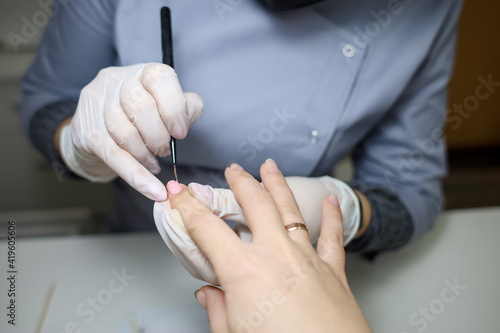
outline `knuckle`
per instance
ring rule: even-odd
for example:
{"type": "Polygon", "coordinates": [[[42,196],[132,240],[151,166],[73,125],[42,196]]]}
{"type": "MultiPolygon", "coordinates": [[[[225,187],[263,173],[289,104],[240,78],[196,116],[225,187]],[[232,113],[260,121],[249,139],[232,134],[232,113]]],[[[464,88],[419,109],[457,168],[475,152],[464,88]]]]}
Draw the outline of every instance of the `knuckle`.
{"type": "Polygon", "coordinates": [[[84,98],[85,97],[90,95],[90,84],[92,83],[90,83],[84,87],[81,91],[80,95],[80,99],[84,98]]]}
{"type": "Polygon", "coordinates": [[[118,150],[114,149],[110,149],[110,148],[108,145],[107,147],[101,148],[103,152],[104,162],[107,164],[111,163],[109,162],[115,160],[120,157],[119,156],[118,150]]]}
{"type": "Polygon", "coordinates": [[[199,210],[195,209],[195,210],[183,208],[183,204],[177,208],[183,216],[183,220],[185,223],[186,230],[191,234],[196,234],[201,228],[203,223],[207,217],[205,213],[199,210]]]}
{"type": "Polygon", "coordinates": [[[101,77],[105,76],[104,77],[108,75],[111,71],[111,67],[106,67],[108,68],[104,68],[100,70],[99,71],[97,75],[97,77],[101,77]]]}
{"type": "Polygon", "coordinates": [[[268,202],[273,199],[271,197],[265,190],[259,190],[261,189],[257,190],[252,190],[249,194],[249,195],[252,199],[253,200],[257,202],[268,202]]]}
{"type": "Polygon", "coordinates": [[[122,75],[119,68],[117,67],[106,67],[108,68],[101,69],[98,73],[97,77],[101,79],[103,78],[107,78],[114,79],[121,77],[122,75]]]}
{"type": "Polygon", "coordinates": [[[330,246],[341,246],[343,247],[344,240],[344,236],[341,230],[335,230],[328,235],[329,241],[328,243],[332,245],[330,246]]]}
{"type": "Polygon", "coordinates": [[[132,126],[116,126],[115,124],[111,124],[113,125],[108,126],[108,131],[117,144],[121,146],[126,145],[134,139],[136,135],[135,134],[135,128],[132,126]]]}
{"type": "Polygon", "coordinates": [[[317,252],[317,253],[326,264],[331,267],[334,266],[338,265],[339,261],[339,258],[341,258],[341,256],[345,256],[345,251],[343,247],[343,246],[338,245],[334,244],[323,244],[320,249],[318,245],[317,252]]]}
{"type": "MultiPolygon", "coordinates": [[[[153,155],[157,156],[164,157],[168,155],[169,147],[167,144],[163,144],[154,140],[146,140],[145,146],[151,151],[153,155]]],[[[166,142],[169,140],[164,140],[162,141],[166,142]]]]}
{"type": "Polygon", "coordinates": [[[173,76],[177,76],[174,70],[169,66],[163,64],[157,63],[149,63],[144,66],[141,74],[141,78],[142,82],[149,86],[158,84],[161,81],[165,79],[173,76]]]}
{"type": "Polygon", "coordinates": [[[139,149],[133,149],[133,147],[126,147],[126,150],[130,149],[129,153],[133,155],[141,164],[145,165],[149,163],[150,161],[150,153],[147,152],[147,150],[139,149]]]}
{"type": "Polygon", "coordinates": [[[299,209],[296,204],[290,203],[284,203],[279,206],[279,209],[283,217],[298,219],[302,219],[302,217],[299,209]]]}
{"type": "Polygon", "coordinates": [[[129,113],[136,108],[137,103],[133,97],[128,94],[120,93],[120,103],[123,109],[126,113],[129,113]]]}
{"type": "Polygon", "coordinates": [[[140,87],[134,86],[136,87],[126,90],[122,90],[120,93],[120,102],[123,108],[127,111],[133,111],[143,109],[148,109],[153,107],[153,103],[145,91],[140,87]]]}
{"type": "Polygon", "coordinates": [[[344,239],[343,230],[338,228],[334,229],[321,230],[320,238],[321,241],[318,241],[318,251],[321,251],[326,254],[330,255],[339,251],[343,251],[344,247],[344,239]]]}
{"type": "Polygon", "coordinates": [[[317,246],[317,250],[318,254],[325,254],[329,253],[330,250],[328,246],[325,246],[324,242],[318,242],[317,246]]]}

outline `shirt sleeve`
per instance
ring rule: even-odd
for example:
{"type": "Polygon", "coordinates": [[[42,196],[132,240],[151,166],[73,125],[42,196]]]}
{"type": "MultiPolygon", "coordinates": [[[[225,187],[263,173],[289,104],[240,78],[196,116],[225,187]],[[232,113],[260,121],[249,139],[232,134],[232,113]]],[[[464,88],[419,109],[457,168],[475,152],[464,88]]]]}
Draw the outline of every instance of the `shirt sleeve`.
{"type": "Polygon", "coordinates": [[[22,81],[21,86],[22,91],[21,114],[24,129],[33,143],[43,140],[52,139],[55,130],[64,119],[73,114],[82,88],[90,82],[102,68],[111,66],[115,63],[116,53],[113,45],[115,8],[117,0],[69,0],[62,2],[56,2],[53,11],[53,16],[46,30],[39,46],[38,55],[22,81]],[[66,105],[47,109],[43,107],[65,101],[66,105]],[[36,117],[36,124],[31,123],[36,117]],[[72,107],[68,102],[73,102],[72,107]]]}
{"type": "MultiPolygon", "coordinates": [[[[446,114],[447,96],[447,85],[452,72],[456,35],[456,28],[461,6],[461,2],[451,2],[450,9],[445,17],[426,57],[402,94],[378,126],[371,131],[354,150],[353,157],[355,172],[354,183],[371,185],[380,191],[370,191],[371,204],[386,206],[392,195],[393,199],[400,202],[411,218],[412,223],[411,234],[406,243],[412,243],[432,227],[442,208],[443,198],[440,180],[446,173],[445,145],[442,139],[442,130],[446,114]],[[380,202],[376,197],[386,198],[380,202]]],[[[376,207],[373,223],[370,227],[362,246],[358,246],[356,250],[362,252],[379,251],[404,245],[400,242],[385,242],[384,247],[371,236],[385,237],[379,230],[392,231],[394,238],[403,229],[407,230],[404,217],[394,218],[394,212],[389,209],[380,210],[376,207]],[[397,224],[392,226],[387,223],[397,224]],[[366,240],[371,237],[371,242],[366,240]]]]}
{"type": "Polygon", "coordinates": [[[352,181],[347,184],[364,194],[371,206],[371,220],[370,225],[363,236],[353,239],[346,247],[346,251],[362,253],[365,258],[372,260],[380,252],[398,248],[407,243],[411,238],[413,231],[413,226],[412,219],[407,211],[395,194],[389,192],[382,188],[358,181],[352,181]]]}

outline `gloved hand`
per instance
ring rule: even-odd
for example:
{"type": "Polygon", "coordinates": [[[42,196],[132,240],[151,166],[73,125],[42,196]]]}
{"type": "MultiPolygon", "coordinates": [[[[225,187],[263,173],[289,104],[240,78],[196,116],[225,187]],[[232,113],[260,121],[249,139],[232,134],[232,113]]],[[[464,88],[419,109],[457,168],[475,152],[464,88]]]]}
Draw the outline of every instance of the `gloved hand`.
{"type": "MultiPolygon", "coordinates": [[[[287,177],[285,178],[294,195],[300,210],[309,230],[310,239],[313,244],[317,242],[319,236],[321,224],[321,205],[323,198],[333,193],[338,197],[343,217],[344,235],[344,246],[350,242],[357,232],[360,224],[360,211],[359,202],[355,193],[347,184],[334,178],[327,176],[318,178],[294,177],[287,177]]],[[[232,192],[227,189],[215,189],[207,185],[204,186],[196,183],[189,184],[189,192],[219,217],[224,219],[234,221],[246,225],[245,217],[232,192]]],[[[244,228],[237,227],[237,231],[243,232],[244,228]]]]}
{"type": "Polygon", "coordinates": [[[188,129],[201,115],[203,110],[203,102],[199,96],[193,93],[184,93],[177,78],[175,71],[169,66],[157,63],[151,63],[120,67],[112,67],[101,70],[95,79],[82,90],[76,112],[70,124],[61,129],[59,145],[62,158],[70,170],[84,178],[96,182],[107,182],[119,176],[139,192],[155,201],[164,201],[167,197],[165,186],[153,174],[160,173],[160,166],[156,156],[164,157],[170,154],[170,136],[181,140],[187,135],[188,129]]]}
{"type": "MultiPolygon", "coordinates": [[[[337,195],[343,218],[344,234],[344,246],[350,242],[357,232],[360,224],[360,209],[359,202],[353,190],[343,182],[328,176],[317,178],[287,177],[286,180],[294,195],[309,232],[311,243],[317,243],[321,226],[321,207],[323,198],[333,193],[337,195]]],[[[216,285],[217,279],[209,261],[194,242],[188,235],[184,226],[180,214],[164,214],[165,206],[160,203],[155,203],[154,210],[155,222],[158,230],[167,245],[177,258],[192,275],[197,278],[216,285]]],[[[242,240],[251,242],[251,233],[246,226],[246,221],[242,210],[231,191],[226,189],[215,189],[209,186],[193,183],[188,186],[190,194],[201,202],[217,216],[223,219],[241,223],[236,225],[235,230],[242,240]]]]}

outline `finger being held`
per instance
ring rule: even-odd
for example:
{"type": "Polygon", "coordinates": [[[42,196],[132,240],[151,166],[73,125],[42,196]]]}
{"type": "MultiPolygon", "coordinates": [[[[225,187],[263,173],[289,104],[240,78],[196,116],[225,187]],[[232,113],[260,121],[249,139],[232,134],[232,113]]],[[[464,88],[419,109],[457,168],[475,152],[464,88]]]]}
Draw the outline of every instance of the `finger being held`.
{"type": "Polygon", "coordinates": [[[194,241],[208,258],[213,265],[217,273],[217,268],[223,268],[226,256],[237,249],[241,242],[237,236],[225,222],[213,214],[210,210],[189,194],[187,187],[171,180],[167,185],[168,197],[172,208],[178,210],[181,216],[187,231],[194,241]]]}

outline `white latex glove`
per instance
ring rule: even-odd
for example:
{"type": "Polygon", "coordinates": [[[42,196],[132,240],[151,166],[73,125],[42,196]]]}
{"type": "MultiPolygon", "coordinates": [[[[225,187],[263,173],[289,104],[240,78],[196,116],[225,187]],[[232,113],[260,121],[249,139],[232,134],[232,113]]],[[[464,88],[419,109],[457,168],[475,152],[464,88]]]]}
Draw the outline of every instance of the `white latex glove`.
{"type": "MultiPolygon", "coordinates": [[[[360,223],[360,210],[359,201],[355,193],[348,185],[341,181],[328,176],[317,178],[295,177],[287,177],[285,178],[294,195],[300,210],[309,230],[310,239],[313,244],[317,242],[320,233],[321,223],[321,203],[324,198],[332,193],[337,195],[342,213],[343,217],[344,235],[344,245],[348,244],[358,231],[360,223]]],[[[246,225],[245,217],[241,208],[234,197],[233,193],[227,189],[215,189],[207,185],[202,185],[195,183],[189,184],[189,192],[219,217],[224,219],[234,221],[246,225]]],[[[245,229],[236,227],[241,232],[245,229]]]]}
{"type": "Polygon", "coordinates": [[[152,174],[160,173],[160,166],[156,156],[164,157],[170,154],[170,136],[181,140],[187,135],[188,129],[201,115],[203,110],[203,102],[199,96],[193,93],[184,93],[177,78],[175,71],[169,66],[157,63],[151,63],[122,67],[112,67],[101,70],[95,79],[82,90],[76,112],[70,124],[62,129],[60,137],[60,150],[62,158],[70,170],[84,178],[94,182],[107,182],[119,176],[135,189],[150,199],[163,202],[167,197],[165,185],[152,174]]]}
{"type": "MultiPolygon", "coordinates": [[[[348,244],[358,231],[360,223],[360,206],[357,196],[349,186],[343,182],[328,176],[319,178],[287,177],[286,180],[294,195],[302,215],[307,225],[312,243],[317,243],[321,226],[321,205],[324,198],[333,193],[337,195],[342,213],[344,230],[344,246],[348,244]]],[[[194,277],[212,284],[218,284],[217,278],[209,261],[187,233],[180,214],[169,215],[164,213],[165,206],[160,203],[155,203],[154,210],[154,217],[157,228],[163,239],[172,252],[183,265],[194,277]]],[[[217,216],[223,219],[241,223],[235,226],[235,230],[242,240],[250,242],[252,238],[249,230],[246,226],[246,221],[242,210],[231,191],[227,189],[215,189],[207,185],[192,183],[188,187],[190,193],[201,202],[217,216]]]]}
{"type": "Polygon", "coordinates": [[[173,214],[166,214],[165,211],[172,208],[167,200],[166,202],[155,202],[154,207],[154,218],[157,229],[165,243],[175,256],[192,276],[198,279],[219,286],[219,282],[212,265],[206,256],[199,248],[194,241],[189,235],[186,230],[181,216],[177,210],[173,210],[173,214]]]}

